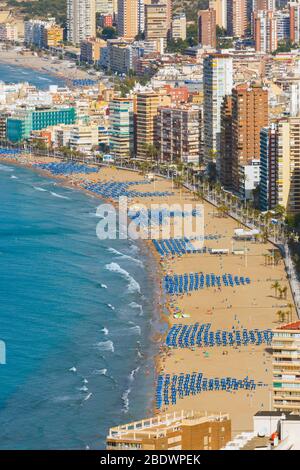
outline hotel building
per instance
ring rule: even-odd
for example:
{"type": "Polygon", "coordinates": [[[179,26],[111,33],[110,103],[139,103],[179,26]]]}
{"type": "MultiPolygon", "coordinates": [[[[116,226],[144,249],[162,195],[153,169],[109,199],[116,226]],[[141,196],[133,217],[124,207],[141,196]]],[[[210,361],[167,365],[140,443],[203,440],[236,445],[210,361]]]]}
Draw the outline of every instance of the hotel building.
{"type": "Polygon", "coordinates": [[[291,43],[294,43],[299,44],[300,42],[300,3],[296,2],[289,3],[290,26],[290,37],[291,43]]]}
{"type": "Polygon", "coordinates": [[[285,207],[286,211],[291,214],[295,214],[300,213],[300,116],[296,117],[284,118],[278,122],[278,143],[277,166],[277,203],[285,207]]]}
{"type": "Polygon", "coordinates": [[[226,30],[227,28],[227,0],[210,0],[209,3],[209,8],[215,10],[216,14],[216,25],[226,30]]]}
{"type": "Polygon", "coordinates": [[[227,31],[228,35],[239,38],[244,36],[246,32],[247,26],[247,0],[227,0],[227,31]]]}
{"type": "Polygon", "coordinates": [[[131,99],[123,98],[114,98],[109,105],[109,140],[110,150],[113,155],[119,158],[130,157],[134,148],[134,129],[133,106],[133,102],[131,99]]]}
{"type": "Polygon", "coordinates": [[[240,165],[246,165],[252,161],[260,158],[260,132],[262,128],[268,125],[268,90],[258,85],[241,84],[236,86],[232,91],[232,147],[233,169],[232,173],[233,179],[233,186],[236,191],[240,191],[240,178],[241,172],[240,165]]]}
{"type": "Polygon", "coordinates": [[[254,13],[253,17],[254,23],[254,31],[255,49],[257,52],[270,53],[277,49],[277,22],[276,17],[273,11],[259,11],[254,13]]]}
{"type": "Polygon", "coordinates": [[[277,146],[278,136],[276,124],[273,124],[269,127],[262,128],[260,132],[260,184],[259,203],[261,211],[268,211],[274,208],[277,204],[277,178],[278,180],[277,171],[277,146]]]}
{"type": "Polygon", "coordinates": [[[160,103],[160,98],[158,94],[154,92],[148,91],[150,92],[143,92],[137,93],[136,104],[136,144],[137,158],[144,159],[146,158],[146,145],[154,145],[157,114],[158,107],[160,103]]]}
{"type": "Polygon", "coordinates": [[[158,110],[157,125],[157,141],[159,148],[159,158],[161,162],[167,162],[176,163],[183,162],[187,163],[191,162],[199,164],[200,142],[200,110],[198,106],[186,104],[184,105],[161,107],[158,110]]]}
{"type": "Polygon", "coordinates": [[[225,188],[230,189],[232,188],[233,175],[232,174],[232,161],[233,163],[232,154],[232,98],[230,94],[224,97],[221,109],[221,131],[220,154],[220,179],[221,183],[225,188]]]}
{"type": "Polygon", "coordinates": [[[221,125],[221,109],[224,97],[231,94],[233,83],[233,66],[232,57],[226,54],[210,54],[204,58],[203,65],[203,82],[204,108],[203,112],[204,120],[204,157],[206,164],[214,160],[217,164],[218,173],[220,173],[220,157],[221,125]]]}
{"type": "Polygon", "coordinates": [[[172,35],[172,39],[175,40],[182,39],[180,40],[185,40],[186,38],[186,16],[183,12],[179,14],[174,16],[172,20],[172,30],[171,28],[172,35]]]}
{"type": "Polygon", "coordinates": [[[75,108],[69,108],[51,109],[47,108],[45,109],[30,111],[24,111],[12,116],[7,119],[7,124],[6,131],[8,140],[13,143],[19,142],[30,137],[31,131],[39,130],[47,128],[49,126],[54,126],[58,124],[74,124],[76,117],[76,113],[75,108]]]}
{"type": "Polygon", "coordinates": [[[168,32],[167,17],[167,5],[165,4],[159,3],[152,1],[152,4],[145,4],[145,40],[156,41],[157,45],[157,50],[163,52],[167,37],[168,32]]]}
{"type": "Polygon", "coordinates": [[[121,37],[125,39],[134,39],[138,33],[138,0],[118,0],[118,19],[117,26],[118,32],[121,37]]]}
{"type": "Polygon", "coordinates": [[[287,411],[300,412],[300,322],[298,321],[283,326],[273,330],[272,350],[273,356],[273,406],[276,411],[287,411]]]}
{"type": "Polygon", "coordinates": [[[43,41],[45,47],[48,48],[52,47],[56,47],[61,44],[62,44],[63,40],[63,28],[62,28],[55,24],[50,24],[44,28],[44,32],[43,41]]]}
{"type": "Polygon", "coordinates": [[[67,37],[68,41],[74,44],[79,45],[81,41],[82,41],[89,37],[96,37],[96,11],[95,0],[67,0],[67,37]]]}
{"type": "Polygon", "coordinates": [[[92,64],[93,64],[99,61],[101,56],[101,48],[106,47],[107,45],[106,41],[103,40],[99,38],[90,38],[86,40],[81,42],[80,47],[80,59],[82,62],[86,62],[92,64]]]}
{"type": "Polygon", "coordinates": [[[173,451],[178,450],[218,450],[225,445],[231,438],[231,422],[228,414],[203,414],[198,412],[188,411],[182,411],[157,416],[153,418],[146,419],[115,427],[110,429],[106,441],[106,450],[169,450],[173,451]]]}

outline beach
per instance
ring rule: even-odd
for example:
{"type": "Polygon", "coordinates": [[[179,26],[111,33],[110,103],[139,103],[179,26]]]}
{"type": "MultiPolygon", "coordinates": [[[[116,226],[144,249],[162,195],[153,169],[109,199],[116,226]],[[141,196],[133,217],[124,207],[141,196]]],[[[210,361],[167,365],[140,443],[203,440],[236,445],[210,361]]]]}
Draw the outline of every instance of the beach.
{"type": "Polygon", "coordinates": [[[28,68],[61,78],[66,80],[85,79],[91,79],[91,76],[85,71],[79,68],[74,65],[72,68],[68,67],[69,61],[65,60],[60,60],[55,57],[55,61],[51,60],[50,56],[46,55],[42,57],[33,54],[31,55],[21,55],[18,51],[12,50],[5,51],[1,49],[0,54],[0,62],[12,66],[28,68]]]}
{"type": "MultiPolygon", "coordinates": [[[[188,254],[161,260],[150,241],[145,242],[153,252],[157,262],[157,273],[161,280],[161,289],[164,274],[180,274],[194,272],[212,273],[219,275],[227,274],[250,277],[251,284],[229,287],[209,287],[172,298],[168,295],[164,296],[166,304],[160,306],[163,321],[167,322],[170,327],[175,324],[211,323],[211,329],[233,330],[231,328],[266,329],[279,327],[277,315],[278,310],[288,310],[288,304],[293,302],[282,259],[277,265],[266,265],[264,255],[272,253],[274,246],[270,243],[244,242],[233,241],[234,229],[242,227],[239,223],[228,216],[219,217],[214,207],[206,201],[195,200],[193,194],[187,190],[174,188],[169,180],[158,178],[154,183],[131,186],[131,189],[141,191],[166,191],[173,194],[165,197],[134,197],[130,202],[134,204],[141,203],[150,208],[152,203],[185,204],[203,203],[204,209],[204,219],[205,235],[213,235],[217,237],[205,241],[206,248],[228,249],[230,254],[216,255],[205,253],[188,254]],[[277,298],[272,287],[275,281],[287,287],[286,299],[277,298]],[[230,253],[234,244],[234,250],[247,250],[247,256],[230,253]],[[174,314],[177,309],[184,313],[184,317],[178,318],[174,314]]],[[[272,370],[272,362],[270,349],[265,343],[260,346],[216,347],[185,349],[166,349],[163,344],[165,339],[161,338],[161,351],[157,359],[157,373],[172,374],[200,372],[207,377],[233,377],[239,379],[250,378],[265,385],[254,390],[222,391],[209,391],[179,399],[175,405],[163,406],[162,411],[167,411],[187,409],[199,411],[228,412],[231,416],[233,433],[252,429],[252,416],[258,411],[271,410],[272,370]]],[[[143,176],[135,172],[108,167],[102,167],[98,173],[73,175],[67,179],[62,178],[62,183],[81,188],[82,184],[112,181],[132,182],[143,180],[143,176]]],[[[30,166],[41,158],[23,156],[21,164],[30,166]]],[[[294,319],[296,314],[293,308],[294,319]]]]}

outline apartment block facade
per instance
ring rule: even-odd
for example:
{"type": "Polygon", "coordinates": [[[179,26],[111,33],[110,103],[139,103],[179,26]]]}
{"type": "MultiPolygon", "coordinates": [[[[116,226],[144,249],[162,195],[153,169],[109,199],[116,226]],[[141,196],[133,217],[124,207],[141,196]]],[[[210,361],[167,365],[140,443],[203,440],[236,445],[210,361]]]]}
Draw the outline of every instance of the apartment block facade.
{"type": "Polygon", "coordinates": [[[298,321],[283,326],[273,330],[272,350],[273,356],[273,406],[276,411],[287,411],[300,412],[300,322],[298,321]]]}
{"type": "Polygon", "coordinates": [[[181,411],[158,416],[151,418],[123,425],[110,429],[107,438],[106,450],[180,450],[218,450],[226,444],[231,438],[231,422],[228,414],[206,414],[190,411],[181,411]]]}
{"type": "Polygon", "coordinates": [[[204,100],[203,104],[204,144],[204,157],[206,164],[213,160],[216,161],[218,172],[220,172],[220,153],[221,131],[221,109],[224,97],[231,94],[233,83],[233,64],[232,57],[226,54],[219,54],[211,54],[205,57],[203,63],[203,90],[204,100]]]}
{"type": "Polygon", "coordinates": [[[253,20],[254,22],[254,29],[255,51],[265,53],[270,53],[277,49],[277,20],[274,12],[262,10],[263,11],[254,12],[253,20]]]}
{"type": "Polygon", "coordinates": [[[268,90],[259,85],[254,85],[242,84],[236,86],[232,91],[232,144],[233,170],[232,174],[233,178],[233,184],[236,191],[239,191],[240,185],[240,165],[245,165],[252,161],[260,158],[260,130],[268,125],[268,90]]]}
{"type": "Polygon", "coordinates": [[[211,8],[207,10],[200,10],[198,13],[198,42],[204,47],[206,46],[212,48],[216,48],[216,11],[211,8]]]}
{"type": "Polygon", "coordinates": [[[62,108],[58,109],[48,109],[29,111],[25,111],[12,116],[7,119],[7,124],[6,131],[8,140],[14,143],[19,142],[30,137],[31,130],[32,131],[44,129],[49,126],[53,126],[61,123],[64,124],[75,124],[76,114],[75,108],[62,108]]]}
{"type": "Polygon", "coordinates": [[[277,166],[277,203],[283,206],[289,214],[296,214],[300,213],[300,116],[280,119],[278,123],[278,143],[277,166]]]}
{"type": "Polygon", "coordinates": [[[133,104],[133,100],[126,98],[115,98],[110,102],[109,109],[110,114],[109,123],[109,140],[110,150],[112,154],[119,158],[130,157],[134,147],[134,127],[133,104]]]}
{"type": "Polygon", "coordinates": [[[277,204],[277,154],[278,136],[276,123],[261,129],[260,136],[260,182],[259,205],[261,211],[268,211],[273,209],[277,204]]]}
{"type": "Polygon", "coordinates": [[[145,92],[137,93],[136,104],[136,144],[137,158],[144,159],[148,158],[147,157],[146,145],[153,145],[155,141],[155,133],[157,117],[157,113],[160,102],[160,98],[158,94],[154,92],[145,92]]]}
{"type": "Polygon", "coordinates": [[[227,0],[227,29],[228,35],[240,38],[244,36],[246,32],[247,26],[247,0],[227,0]]]}
{"type": "Polygon", "coordinates": [[[121,37],[125,39],[134,39],[138,32],[138,0],[118,0],[118,19],[117,26],[118,32],[121,37]]]}
{"type": "Polygon", "coordinates": [[[157,142],[159,150],[159,158],[161,162],[177,163],[182,162],[188,163],[192,162],[197,164],[199,163],[200,143],[200,110],[197,105],[185,105],[162,107],[158,109],[157,126],[156,130],[157,142]]]}
{"type": "Polygon", "coordinates": [[[90,37],[96,37],[96,7],[95,0],[67,0],[67,35],[68,41],[76,45],[78,45],[84,40],[90,37]]]}

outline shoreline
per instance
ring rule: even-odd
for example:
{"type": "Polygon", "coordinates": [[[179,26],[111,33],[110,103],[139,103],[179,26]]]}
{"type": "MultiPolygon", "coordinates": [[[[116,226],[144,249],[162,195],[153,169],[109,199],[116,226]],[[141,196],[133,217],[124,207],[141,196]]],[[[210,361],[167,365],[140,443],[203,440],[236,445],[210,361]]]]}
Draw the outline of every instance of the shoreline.
{"type": "Polygon", "coordinates": [[[69,81],[75,79],[87,79],[92,77],[87,72],[78,68],[75,64],[73,68],[66,67],[67,60],[56,58],[59,63],[55,64],[49,57],[46,61],[45,58],[49,56],[22,55],[16,51],[0,51],[0,64],[13,66],[16,67],[28,69],[58,78],[65,81],[69,81]],[[50,68],[46,68],[47,65],[50,68]]]}
{"type": "MultiPolygon", "coordinates": [[[[155,382],[161,368],[161,349],[163,340],[166,336],[166,332],[159,331],[158,326],[159,324],[162,329],[165,326],[170,327],[170,323],[162,311],[164,306],[168,309],[167,302],[164,305],[162,284],[163,270],[157,253],[150,240],[141,240],[139,239],[134,241],[141,249],[145,257],[149,259],[149,264],[153,264],[157,269],[153,275],[152,279],[155,286],[155,297],[153,300],[153,306],[154,316],[151,317],[151,321],[158,324],[154,330],[149,338],[154,347],[155,351],[153,358],[153,365],[155,370],[153,387],[154,395],[151,399],[150,405],[149,416],[157,414],[155,403],[155,382]]],[[[33,167],[34,163],[25,163],[19,162],[14,159],[4,158],[0,158],[0,164],[6,164],[13,165],[20,168],[25,168],[36,173],[45,178],[54,180],[59,182],[59,186],[70,189],[77,190],[84,193],[87,197],[93,197],[102,201],[113,205],[117,208],[118,205],[116,201],[97,195],[77,184],[71,183],[66,176],[62,176],[54,175],[46,170],[33,167]]],[[[150,277],[150,272],[147,267],[148,275],[150,277]]],[[[143,370],[145,376],[147,371],[143,370]]]]}
{"type": "MultiPolygon", "coordinates": [[[[158,268],[155,274],[162,302],[158,304],[160,324],[169,327],[180,324],[211,323],[212,329],[229,330],[233,328],[262,329],[278,327],[277,310],[288,307],[288,301],[294,305],[282,258],[277,266],[265,265],[264,254],[275,248],[270,242],[262,243],[243,242],[240,246],[247,249],[247,257],[230,253],[233,233],[238,224],[231,216],[217,218],[214,206],[207,201],[203,201],[205,216],[205,235],[213,235],[213,238],[207,238],[205,244],[206,248],[228,248],[229,255],[215,255],[198,253],[160,258],[151,241],[141,244],[151,252],[158,268]],[[251,284],[238,287],[212,287],[174,296],[163,293],[163,279],[166,274],[181,274],[198,271],[209,273],[249,276],[251,284]],[[287,286],[287,297],[281,300],[273,294],[272,284],[275,280],[287,286]]],[[[152,399],[154,414],[183,410],[225,412],[231,415],[233,434],[250,428],[253,414],[258,411],[270,408],[270,392],[272,381],[272,361],[269,349],[266,345],[241,347],[210,347],[170,348],[165,345],[165,332],[154,339],[159,346],[155,361],[155,378],[159,374],[176,374],[200,371],[207,377],[229,376],[241,379],[247,376],[265,385],[252,392],[242,391],[221,391],[207,392],[185,397],[172,404],[157,410],[152,399]]],[[[43,175],[53,178],[74,189],[86,190],[78,185],[85,180],[93,183],[137,181],[137,173],[103,166],[99,172],[88,175],[75,175],[71,177],[72,183],[66,178],[56,177],[43,170],[43,175]]],[[[142,204],[162,203],[196,203],[193,195],[188,189],[176,190],[166,198],[147,196],[142,199],[142,204]]],[[[39,171],[32,167],[32,163],[54,161],[54,158],[36,157],[32,161],[28,158],[14,164],[39,171]]],[[[157,178],[155,190],[171,191],[171,182],[162,178],[157,178]]],[[[141,196],[132,196],[131,205],[141,202],[141,196]]],[[[139,186],[139,191],[149,191],[149,183],[147,187],[139,186]]],[[[3,163],[10,163],[11,160],[3,158],[3,163]]],[[[239,247],[239,242],[235,241],[235,248],[239,247]]],[[[89,193],[96,197],[102,197],[94,193],[89,193]]],[[[112,204],[116,202],[109,200],[112,204]]]]}

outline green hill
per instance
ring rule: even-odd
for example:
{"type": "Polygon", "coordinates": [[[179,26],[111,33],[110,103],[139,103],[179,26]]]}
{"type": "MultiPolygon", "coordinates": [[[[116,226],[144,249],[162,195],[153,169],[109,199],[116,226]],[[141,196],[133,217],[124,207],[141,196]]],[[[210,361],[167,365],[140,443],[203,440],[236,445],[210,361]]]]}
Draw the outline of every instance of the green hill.
{"type": "Polygon", "coordinates": [[[209,4],[209,0],[173,0],[173,11],[174,13],[185,12],[187,17],[188,22],[189,21],[193,21],[197,18],[197,14],[198,10],[205,9],[207,9],[209,4]]]}

